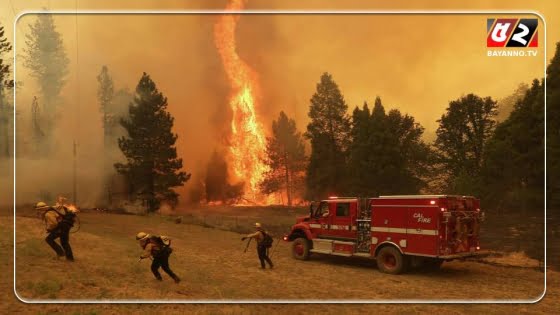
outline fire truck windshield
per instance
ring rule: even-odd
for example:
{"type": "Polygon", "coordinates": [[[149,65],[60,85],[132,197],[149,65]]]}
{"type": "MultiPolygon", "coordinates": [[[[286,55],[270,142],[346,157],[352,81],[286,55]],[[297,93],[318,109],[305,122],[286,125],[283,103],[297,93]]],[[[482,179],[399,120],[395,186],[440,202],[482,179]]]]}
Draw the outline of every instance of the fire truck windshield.
{"type": "Polygon", "coordinates": [[[315,214],[315,217],[323,217],[328,215],[329,213],[329,204],[326,202],[321,202],[315,214]]]}
{"type": "Polygon", "coordinates": [[[318,218],[323,216],[328,215],[329,212],[328,207],[329,209],[329,205],[328,203],[323,201],[323,202],[318,203],[312,202],[310,206],[310,217],[313,218],[318,218]]]}

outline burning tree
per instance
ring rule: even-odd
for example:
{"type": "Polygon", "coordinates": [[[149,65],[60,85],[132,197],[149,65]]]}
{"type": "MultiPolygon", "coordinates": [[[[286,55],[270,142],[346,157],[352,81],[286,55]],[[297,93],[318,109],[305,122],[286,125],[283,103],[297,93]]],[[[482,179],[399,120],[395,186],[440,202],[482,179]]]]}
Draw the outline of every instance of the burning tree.
{"type": "Polygon", "coordinates": [[[223,154],[214,151],[207,166],[205,181],[205,187],[206,201],[210,203],[218,201],[224,203],[239,202],[243,194],[243,188],[245,184],[243,181],[235,185],[229,185],[228,166],[223,154]]]}
{"type": "MultiPolygon", "coordinates": [[[[228,14],[220,16],[214,30],[214,39],[232,89],[232,93],[229,102],[232,111],[231,134],[229,140],[229,148],[230,154],[228,159],[236,180],[242,180],[246,182],[245,192],[246,198],[254,202],[262,200],[258,187],[268,169],[263,162],[266,142],[262,125],[259,121],[256,110],[259,97],[259,88],[256,74],[238,54],[235,39],[235,33],[239,15],[228,14]]],[[[245,4],[245,0],[230,0],[226,8],[228,10],[242,10],[245,4]]]]}
{"type": "Polygon", "coordinates": [[[296,189],[302,182],[305,169],[305,162],[304,145],[301,133],[297,131],[296,125],[294,120],[287,117],[287,116],[282,110],[277,120],[273,121],[272,128],[272,137],[267,139],[267,158],[266,163],[269,167],[269,169],[260,185],[262,192],[268,194],[283,190],[286,191],[288,205],[292,206],[293,194],[296,189]]]}
{"type": "Polygon", "coordinates": [[[162,93],[158,91],[155,84],[145,72],[137,85],[135,98],[129,108],[129,119],[121,119],[121,124],[128,133],[128,137],[121,137],[117,143],[127,160],[126,164],[116,162],[115,167],[119,173],[125,175],[130,184],[131,192],[138,195],[147,202],[149,212],[157,210],[162,202],[166,202],[173,206],[177,204],[178,194],[171,189],[174,187],[181,186],[190,178],[190,174],[180,171],[182,167],[182,159],[177,157],[175,145],[178,135],[171,133],[174,118],[166,111],[167,105],[167,99],[162,93]]]}

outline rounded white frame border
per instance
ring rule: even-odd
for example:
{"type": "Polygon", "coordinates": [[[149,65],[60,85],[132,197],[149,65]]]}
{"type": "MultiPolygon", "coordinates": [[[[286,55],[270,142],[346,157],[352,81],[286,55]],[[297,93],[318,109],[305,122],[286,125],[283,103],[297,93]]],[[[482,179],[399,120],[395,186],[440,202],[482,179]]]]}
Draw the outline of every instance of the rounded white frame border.
{"type": "Polygon", "coordinates": [[[325,10],[192,10],[77,10],[73,11],[67,10],[30,10],[21,12],[15,17],[13,25],[13,47],[14,59],[13,63],[14,85],[13,99],[14,103],[13,152],[13,213],[14,217],[13,270],[14,276],[13,291],[15,296],[22,302],[30,304],[56,304],[60,303],[75,304],[146,304],[150,303],[171,304],[237,304],[241,303],[262,304],[301,304],[305,303],[358,304],[368,303],[373,304],[389,303],[412,304],[426,304],[430,303],[453,304],[465,303],[476,304],[484,304],[497,303],[501,304],[522,303],[536,303],[543,299],[546,293],[547,287],[546,281],[547,277],[547,227],[546,216],[547,212],[546,171],[546,149],[547,133],[546,102],[547,34],[546,20],[543,15],[535,11],[457,10],[325,10]],[[17,83],[16,74],[16,45],[17,23],[20,18],[30,14],[74,15],[78,14],[99,15],[215,15],[229,14],[250,15],[314,15],[318,14],[327,15],[501,15],[534,15],[541,19],[544,26],[544,35],[543,39],[544,45],[543,61],[544,75],[544,135],[545,139],[544,154],[545,171],[544,182],[544,252],[544,289],[541,295],[533,300],[457,300],[453,299],[439,300],[397,300],[339,299],[311,300],[303,299],[299,300],[289,299],[235,300],[135,300],[128,299],[118,300],[45,300],[37,299],[29,300],[20,296],[16,289],[16,139],[16,87],[17,83]]]}

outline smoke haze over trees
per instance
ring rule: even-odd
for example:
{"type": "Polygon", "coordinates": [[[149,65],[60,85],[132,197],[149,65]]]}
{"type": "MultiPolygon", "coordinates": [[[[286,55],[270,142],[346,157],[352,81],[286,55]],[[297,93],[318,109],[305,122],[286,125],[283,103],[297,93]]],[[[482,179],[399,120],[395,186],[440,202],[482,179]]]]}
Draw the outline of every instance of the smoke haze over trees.
{"type": "MultiPolygon", "coordinates": [[[[479,88],[473,88],[472,100],[489,95],[497,104],[498,115],[485,117],[486,135],[480,138],[474,130],[474,120],[464,120],[471,105],[465,105],[458,119],[450,119],[456,115],[441,109],[451,105],[447,101],[461,102],[463,90],[452,89],[445,81],[441,90],[454,90],[452,97],[440,91],[433,93],[446,100],[437,102],[426,112],[409,110],[427,104],[425,100],[403,102],[397,95],[418,95],[418,88],[409,81],[397,82],[394,78],[402,75],[395,69],[394,73],[385,69],[386,80],[359,82],[360,78],[349,79],[349,74],[341,70],[340,62],[321,58],[322,67],[332,73],[312,91],[319,73],[305,70],[297,84],[307,87],[306,94],[293,96],[294,104],[300,104],[316,91],[310,106],[286,106],[287,91],[295,90],[294,86],[271,88],[273,66],[268,65],[266,56],[254,62],[263,82],[265,110],[269,115],[262,118],[268,131],[281,108],[301,126],[309,124],[304,140],[308,150],[306,175],[307,198],[319,199],[327,197],[330,193],[373,196],[379,194],[416,193],[449,193],[472,194],[484,198],[482,204],[505,208],[522,208],[542,201],[544,169],[543,160],[544,143],[535,139],[544,133],[541,103],[545,96],[534,93],[543,85],[512,85],[509,93],[487,93],[479,88]],[[436,118],[444,114],[448,119],[443,130],[461,133],[462,145],[444,144],[429,147],[427,141],[433,133],[436,118]],[[446,187],[433,189],[434,178],[446,173],[446,187]],[[337,122],[339,130],[329,135],[328,120],[337,122]],[[431,161],[433,151],[448,157],[431,161]],[[268,103],[272,98],[267,93],[282,95],[282,99],[268,103]],[[384,98],[370,102],[369,98],[377,93],[384,98]],[[363,92],[369,84],[373,94],[363,92]],[[310,121],[302,118],[308,109],[310,121]],[[452,163],[452,155],[461,163],[452,163]],[[266,66],[270,72],[261,73],[266,66]]],[[[128,62],[117,63],[105,56],[88,55],[95,66],[95,72],[89,71],[89,80],[81,79],[82,99],[74,98],[72,92],[78,83],[73,82],[72,64],[68,64],[68,57],[73,58],[72,37],[62,37],[59,16],[48,21],[39,16],[30,16],[35,20],[26,39],[35,44],[21,43],[28,64],[32,47],[49,42],[57,49],[48,53],[50,44],[36,51],[36,62],[50,58],[60,65],[44,72],[29,67],[31,77],[18,76],[18,80],[37,81],[38,89],[33,91],[26,85],[21,85],[28,98],[18,104],[18,140],[18,158],[34,156],[33,161],[20,163],[28,169],[46,169],[43,164],[34,164],[44,152],[32,143],[42,143],[41,134],[52,134],[58,128],[64,129],[64,141],[80,129],[83,144],[78,147],[82,182],[89,183],[99,172],[98,168],[85,169],[99,159],[101,146],[93,146],[95,154],[86,155],[87,148],[109,130],[116,154],[110,162],[123,162],[116,139],[127,135],[127,131],[118,123],[129,115],[126,110],[134,94],[117,84],[141,70],[164,73],[158,76],[158,87],[164,87],[171,104],[169,111],[175,117],[174,132],[181,137],[177,144],[177,157],[196,160],[201,165],[197,171],[203,184],[198,193],[203,196],[213,187],[205,185],[207,173],[221,169],[213,167],[212,149],[221,145],[222,131],[227,129],[228,109],[215,105],[227,98],[227,87],[223,87],[219,61],[191,68],[171,57],[141,69],[128,62]],[[99,113],[99,102],[94,101],[99,84],[95,79],[103,63],[108,65],[106,73],[114,81],[109,109],[99,113]],[[71,109],[78,101],[83,108],[95,105],[96,114],[74,123],[72,113],[62,113],[67,117],[57,126],[47,126],[48,113],[60,109],[71,109]],[[186,106],[180,97],[190,93],[203,101],[204,105],[186,106]],[[191,70],[193,74],[185,78],[175,73],[170,65],[191,70]],[[38,74],[59,78],[51,82],[37,79],[38,74]],[[201,132],[196,134],[186,132],[190,128],[201,132]],[[202,87],[209,82],[213,82],[209,88],[202,87]]],[[[559,173],[558,89],[558,53],[548,67],[548,187],[549,197],[558,196],[560,184],[554,175],[559,173]]],[[[0,155],[11,155],[11,99],[2,99],[0,137],[0,155]]],[[[60,141],[55,153],[66,158],[46,161],[47,165],[60,165],[47,177],[60,172],[60,187],[66,187],[71,169],[60,171],[71,159],[71,142],[60,141]]],[[[207,200],[221,200],[237,195],[222,187],[236,187],[228,180],[226,171],[210,178],[220,179],[216,196],[207,200]]],[[[194,55],[211,52],[214,47],[197,37],[203,47],[199,50],[185,49],[194,55]]],[[[240,50],[247,56],[253,56],[252,44],[240,42],[240,50]]],[[[403,65],[403,69],[418,71],[415,61],[403,65]]],[[[241,27],[239,33],[250,34],[262,32],[241,27]]],[[[2,66],[11,65],[10,59],[3,54],[2,66]]],[[[421,88],[431,101],[432,90],[421,88]]],[[[165,51],[166,55],[181,54],[176,51],[165,51]]],[[[36,186],[47,187],[47,179],[36,186]]],[[[57,188],[61,192],[68,192],[67,188],[57,188]]],[[[309,60],[317,68],[316,60],[309,60]]],[[[427,77],[436,76],[425,71],[427,77]]],[[[461,89],[472,87],[463,84],[461,89]]],[[[371,59],[368,63],[380,63],[371,59]]],[[[85,54],[86,48],[78,53],[85,54]]]]}
{"type": "Polygon", "coordinates": [[[26,46],[24,57],[24,64],[30,71],[30,75],[33,77],[40,88],[41,97],[40,102],[42,109],[40,119],[46,138],[41,143],[43,146],[43,150],[49,151],[52,140],[52,134],[57,116],[57,108],[61,101],[60,98],[61,90],[66,82],[69,60],[65,51],[62,36],[57,30],[53,18],[51,14],[39,14],[34,24],[29,25],[30,31],[26,36],[25,42],[26,46]]]}
{"type": "Polygon", "coordinates": [[[102,66],[101,70],[97,77],[98,85],[97,94],[101,116],[103,135],[103,164],[106,189],[106,197],[102,203],[109,207],[119,206],[119,201],[124,197],[128,197],[128,192],[123,189],[126,183],[121,183],[120,188],[117,182],[119,178],[115,176],[117,174],[113,166],[115,162],[124,160],[124,157],[118,146],[118,139],[127,135],[126,131],[120,123],[121,119],[128,119],[128,107],[135,97],[128,89],[120,89],[116,90],[112,77],[107,66],[102,66]]]}
{"type": "Polygon", "coordinates": [[[110,134],[109,118],[110,113],[109,111],[112,104],[113,99],[114,95],[114,88],[113,81],[109,73],[107,66],[103,66],[100,73],[97,77],[98,85],[98,89],[97,94],[100,106],[100,110],[102,114],[102,123],[104,142],[104,146],[107,146],[107,139],[110,134]]]}
{"type": "Polygon", "coordinates": [[[490,205],[503,209],[541,209],[544,204],[544,99],[542,83],[535,79],[523,99],[517,102],[514,109],[508,118],[497,126],[495,132],[487,142],[483,167],[482,179],[477,190],[482,191],[482,196],[490,205]]]}
{"type": "Polygon", "coordinates": [[[497,122],[501,122],[505,120],[510,114],[514,108],[516,103],[522,99],[529,88],[529,84],[522,82],[524,83],[520,83],[513,93],[513,94],[507,96],[497,101],[497,114],[495,118],[497,122]]]}

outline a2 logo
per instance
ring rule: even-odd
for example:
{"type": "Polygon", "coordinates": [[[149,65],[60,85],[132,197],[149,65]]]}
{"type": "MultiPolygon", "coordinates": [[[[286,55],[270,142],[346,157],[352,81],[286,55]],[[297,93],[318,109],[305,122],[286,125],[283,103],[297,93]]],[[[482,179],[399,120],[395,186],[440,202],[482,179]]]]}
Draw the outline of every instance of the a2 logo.
{"type": "Polygon", "coordinates": [[[487,47],[538,47],[538,19],[517,19],[487,19],[487,47]]]}

